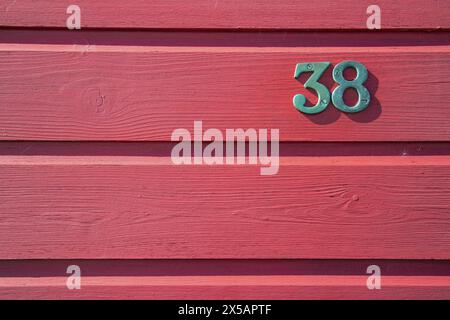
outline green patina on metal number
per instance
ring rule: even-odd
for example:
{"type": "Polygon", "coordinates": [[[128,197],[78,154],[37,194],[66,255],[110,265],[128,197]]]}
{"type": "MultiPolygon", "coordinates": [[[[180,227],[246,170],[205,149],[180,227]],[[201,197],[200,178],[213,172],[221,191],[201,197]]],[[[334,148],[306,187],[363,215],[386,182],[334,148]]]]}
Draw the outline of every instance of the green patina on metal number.
{"type": "Polygon", "coordinates": [[[322,84],[318,82],[319,79],[323,74],[330,64],[330,62],[317,62],[315,63],[301,63],[297,64],[295,71],[294,78],[297,79],[302,73],[307,72],[312,72],[311,77],[305,82],[304,87],[306,88],[310,88],[316,91],[318,96],[318,101],[316,105],[312,107],[305,106],[306,101],[306,97],[302,94],[298,94],[294,96],[293,101],[295,108],[304,113],[311,114],[316,114],[321,112],[326,109],[330,101],[330,93],[328,89],[322,84]]]}
{"type": "Polygon", "coordinates": [[[344,61],[336,65],[333,71],[333,78],[339,85],[334,90],[332,94],[332,101],[335,107],[340,110],[347,113],[354,113],[362,111],[367,108],[370,102],[370,94],[366,87],[362,86],[368,77],[368,72],[365,66],[358,62],[354,61],[344,61]],[[345,104],[343,97],[345,90],[349,88],[354,88],[358,94],[358,101],[356,105],[351,107],[345,104]],[[344,70],[350,67],[356,70],[357,74],[355,79],[350,81],[344,78],[344,70]]]}
{"type": "MultiPolygon", "coordinates": [[[[364,65],[355,61],[343,61],[335,66],[333,70],[333,78],[335,82],[339,84],[333,91],[331,95],[331,100],[336,108],[347,113],[354,113],[362,111],[368,107],[371,99],[370,94],[364,84],[368,77],[368,71],[364,65]],[[352,106],[346,105],[343,98],[345,91],[350,88],[356,89],[358,96],[358,101],[356,105],[352,106]],[[344,71],[348,68],[354,68],[357,74],[354,80],[348,80],[344,78],[344,71]]],[[[313,73],[303,86],[306,88],[310,88],[316,91],[318,96],[318,101],[316,105],[312,107],[305,106],[306,98],[303,94],[296,94],[293,99],[293,103],[296,109],[307,114],[316,114],[325,110],[330,102],[330,90],[318,81],[329,66],[331,62],[316,62],[314,63],[300,63],[296,65],[294,77],[296,80],[302,73],[309,72],[313,73]]]]}

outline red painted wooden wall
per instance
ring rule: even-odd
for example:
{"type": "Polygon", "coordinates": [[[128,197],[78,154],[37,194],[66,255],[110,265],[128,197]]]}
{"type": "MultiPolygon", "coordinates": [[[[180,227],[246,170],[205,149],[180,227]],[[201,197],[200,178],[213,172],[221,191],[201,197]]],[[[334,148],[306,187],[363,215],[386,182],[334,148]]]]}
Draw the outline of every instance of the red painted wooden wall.
{"type": "MultiPolygon", "coordinates": [[[[276,299],[337,299],[450,298],[450,2],[446,0],[366,1],[231,0],[75,1],[81,9],[81,30],[66,30],[68,0],[0,0],[0,298],[23,298],[276,299]],[[203,121],[203,128],[275,128],[280,130],[280,169],[277,175],[261,176],[257,165],[173,165],[171,159],[171,133],[178,128],[192,129],[195,120],[203,121]],[[315,95],[293,78],[296,63],[328,61],[335,65],[343,60],[358,60],[370,70],[366,85],[373,99],[365,112],[346,115],[331,106],[321,114],[310,116],[298,112],[292,105],[292,97],[300,92],[315,104],[315,95]],[[83,274],[81,290],[67,290],[67,266],[79,265],[83,274]],[[366,285],[368,265],[379,265],[382,273],[382,289],[370,291],[366,285]],[[368,30],[366,8],[373,3],[381,7],[381,30],[368,30]]],[[[331,67],[321,81],[332,89],[331,67]]],[[[346,100],[355,102],[356,95],[347,93],[346,100]]]]}

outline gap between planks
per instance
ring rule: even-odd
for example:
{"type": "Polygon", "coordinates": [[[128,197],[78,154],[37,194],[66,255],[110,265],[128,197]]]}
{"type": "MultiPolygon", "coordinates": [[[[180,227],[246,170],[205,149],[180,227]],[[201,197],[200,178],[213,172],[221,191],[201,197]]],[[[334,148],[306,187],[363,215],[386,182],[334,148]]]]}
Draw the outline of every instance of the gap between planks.
{"type": "Polygon", "coordinates": [[[81,53],[94,52],[111,52],[134,53],[153,53],[163,52],[172,53],[194,53],[198,52],[217,53],[231,53],[235,52],[244,53],[315,53],[320,54],[326,52],[327,54],[336,53],[365,53],[369,51],[372,53],[400,53],[404,52],[413,53],[450,53],[450,45],[436,46],[403,46],[381,47],[318,47],[237,47],[210,47],[206,46],[202,47],[188,46],[181,47],[175,46],[138,46],[106,45],[96,45],[92,44],[82,45],[41,44],[16,44],[2,43],[0,46],[0,51],[48,52],[77,52],[81,53]]]}
{"type": "MultiPolygon", "coordinates": [[[[450,166],[450,156],[352,156],[345,157],[280,157],[280,165],[283,166],[450,166]]],[[[135,166],[174,165],[170,157],[152,157],[130,156],[0,156],[0,166],[24,166],[47,165],[60,165],[64,166],[71,165],[120,165],[127,166],[131,165],[135,166]]],[[[222,165],[206,165],[209,166],[234,166],[232,165],[224,164],[222,165]]],[[[199,167],[199,165],[187,165],[199,167]]],[[[247,165],[235,165],[241,167],[247,165]]],[[[224,162],[228,158],[224,157],[224,162]]],[[[255,166],[249,164],[248,166],[255,166]]]]}
{"type": "MultiPolygon", "coordinates": [[[[167,157],[171,155],[171,151],[178,142],[174,141],[78,141],[0,141],[0,156],[107,156],[150,156],[167,157]]],[[[280,141],[279,146],[279,156],[286,156],[438,156],[450,155],[450,142],[363,142],[359,141],[345,142],[292,142],[280,141]]],[[[251,143],[245,141],[245,151],[247,156],[251,143]]],[[[202,149],[203,151],[210,142],[203,142],[202,149]]],[[[226,145],[224,145],[223,154],[226,154],[226,145]]],[[[192,151],[195,145],[192,141],[191,145],[192,151]]],[[[272,144],[268,141],[268,151],[272,144]]]]}
{"type": "Polygon", "coordinates": [[[150,46],[163,47],[236,47],[244,48],[259,47],[376,47],[403,46],[441,46],[450,44],[450,36],[448,32],[441,31],[429,32],[413,31],[394,32],[390,31],[376,32],[368,31],[360,32],[316,32],[312,31],[304,32],[268,31],[264,32],[196,31],[179,30],[153,31],[131,31],[117,30],[113,31],[101,30],[79,30],[75,33],[64,30],[22,29],[3,29],[0,35],[0,43],[13,44],[70,45],[150,46]]]}

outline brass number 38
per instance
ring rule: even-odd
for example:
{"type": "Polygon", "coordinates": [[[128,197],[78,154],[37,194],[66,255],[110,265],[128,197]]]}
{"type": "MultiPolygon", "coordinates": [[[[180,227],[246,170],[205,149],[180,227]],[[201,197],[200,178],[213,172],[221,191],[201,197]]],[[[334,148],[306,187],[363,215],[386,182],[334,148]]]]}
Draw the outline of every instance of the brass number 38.
{"type": "MultiPolygon", "coordinates": [[[[347,113],[354,113],[362,111],[367,108],[370,102],[370,94],[366,87],[363,86],[368,76],[368,71],[364,65],[355,61],[343,61],[335,66],[333,70],[333,79],[338,85],[333,91],[331,95],[331,100],[336,108],[347,113]],[[346,105],[343,98],[344,93],[347,88],[354,88],[358,94],[358,102],[353,106],[346,105]],[[344,77],[344,70],[350,67],[354,68],[357,73],[356,78],[352,80],[346,80],[344,77]]],[[[311,107],[305,106],[306,100],[305,96],[301,94],[294,95],[293,102],[296,109],[307,114],[316,114],[325,110],[330,102],[330,91],[322,84],[318,81],[329,66],[331,62],[318,62],[314,63],[298,63],[295,70],[294,78],[298,78],[302,73],[309,72],[313,73],[305,83],[303,87],[315,90],[318,96],[318,101],[316,105],[311,107]]]]}

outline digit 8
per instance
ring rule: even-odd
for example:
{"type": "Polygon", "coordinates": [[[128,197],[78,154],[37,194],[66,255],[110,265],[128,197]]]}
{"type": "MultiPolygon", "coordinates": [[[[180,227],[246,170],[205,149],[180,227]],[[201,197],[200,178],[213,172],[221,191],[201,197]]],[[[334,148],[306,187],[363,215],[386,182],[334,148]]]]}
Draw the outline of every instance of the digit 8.
{"type": "Polygon", "coordinates": [[[332,92],[332,101],[335,107],[340,110],[347,113],[354,113],[362,111],[367,108],[370,102],[370,94],[366,87],[362,86],[368,77],[368,72],[365,66],[358,62],[354,61],[343,61],[335,66],[333,70],[333,78],[335,82],[339,84],[332,92]],[[346,105],[343,99],[344,93],[347,88],[354,88],[358,94],[358,103],[354,106],[350,106],[346,105]],[[355,69],[357,73],[356,78],[350,81],[344,78],[344,70],[350,67],[355,69]]]}

